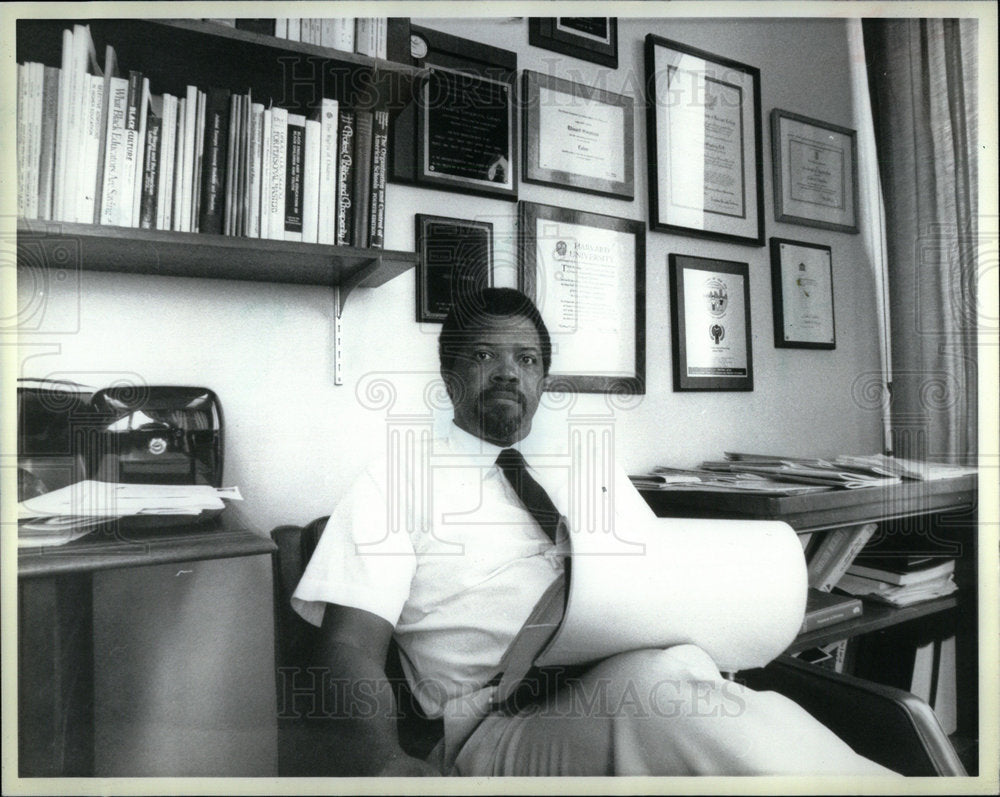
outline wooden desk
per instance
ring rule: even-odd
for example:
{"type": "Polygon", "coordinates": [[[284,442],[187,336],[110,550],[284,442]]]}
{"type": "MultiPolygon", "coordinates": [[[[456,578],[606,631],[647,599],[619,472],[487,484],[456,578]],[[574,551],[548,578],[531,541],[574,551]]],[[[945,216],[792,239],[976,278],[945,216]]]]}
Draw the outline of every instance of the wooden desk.
{"type": "MultiPolygon", "coordinates": [[[[235,510],[228,509],[216,518],[158,528],[148,522],[108,524],[64,546],[18,549],[19,774],[23,777],[42,776],[90,776],[95,774],[95,652],[95,648],[94,577],[96,573],[269,554],[276,548],[268,538],[255,532],[235,510]]],[[[273,685],[261,684],[259,688],[273,690],[273,685]]],[[[119,609],[127,613],[132,607],[126,606],[119,609]]]]}
{"type": "MultiPolygon", "coordinates": [[[[864,648],[894,655],[894,646],[919,638],[940,638],[955,634],[957,639],[959,730],[964,726],[972,737],[978,722],[978,665],[976,565],[977,477],[973,475],[949,479],[922,482],[905,481],[895,485],[851,490],[841,489],[790,496],[674,490],[639,490],[658,516],[774,520],[785,521],[802,535],[860,523],[877,522],[895,531],[938,535],[953,542],[957,554],[955,578],[960,590],[949,596],[901,608],[865,601],[862,616],[799,635],[788,651],[793,653],[846,638],[860,638],[864,648]]],[[[886,666],[886,681],[881,678],[882,666],[869,655],[870,662],[855,674],[909,690],[909,682],[886,666]]]]}

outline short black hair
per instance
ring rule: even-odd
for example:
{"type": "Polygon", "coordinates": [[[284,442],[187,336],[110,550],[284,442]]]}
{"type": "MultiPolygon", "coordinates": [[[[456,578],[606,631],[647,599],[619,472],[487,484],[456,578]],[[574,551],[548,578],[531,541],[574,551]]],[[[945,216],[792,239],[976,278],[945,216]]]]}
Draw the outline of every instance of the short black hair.
{"type": "Polygon", "coordinates": [[[509,288],[484,288],[475,292],[461,293],[456,297],[443,324],[439,338],[439,358],[441,370],[446,373],[453,369],[457,348],[470,339],[472,334],[489,328],[499,319],[522,317],[532,322],[538,333],[541,345],[543,375],[548,376],[551,363],[551,342],[549,333],[539,311],[531,299],[520,291],[509,288]]]}

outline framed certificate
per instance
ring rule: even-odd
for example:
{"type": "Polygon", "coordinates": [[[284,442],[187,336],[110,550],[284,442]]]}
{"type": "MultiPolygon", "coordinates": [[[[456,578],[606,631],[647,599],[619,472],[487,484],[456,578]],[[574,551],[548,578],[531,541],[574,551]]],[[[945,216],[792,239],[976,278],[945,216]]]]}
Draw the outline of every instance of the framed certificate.
{"type": "Polygon", "coordinates": [[[834,313],[831,248],[827,246],[775,238],[770,238],[775,347],[834,349],[836,345],[834,313]]]}
{"type": "Polygon", "coordinates": [[[523,75],[523,157],[522,178],[526,181],[546,184],[631,200],[634,196],[634,103],[632,98],[548,75],[526,70],[523,75]]]}
{"type": "Polygon", "coordinates": [[[444,322],[456,296],[473,293],[493,284],[493,262],[492,223],[420,214],[415,215],[417,252],[417,300],[416,321],[421,322],[444,322]]]}
{"type": "Polygon", "coordinates": [[[529,44],[563,54],[597,63],[613,69],[618,67],[617,18],[579,17],[562,17],[560,18],[529,18],[529,44]]]}
{"type": "Polygon", "coordinates": [[[645,229],[642,222],[521,201],[519,207],[520,240],[519,288],[534,298],[552,338],[553,356],[548,389],[556,391],[644,394],[645,390],[645,229]]]}
{"type": "Polygon", "coordinates": [[[650,229],[759,246],[764,246],[760,73],[758,69],[649,34],[645,40],[650,229]]]}
{"type": "Polygon", "coordinates": [[[829,230],[857,233],[857,181],[856,134],[853,130],[829,124],[775,108],[771,114],[775,209],[776,220],[817,227],[829,230]]]}
{"type": "Polygon", "coordinates": [[[715,390],[751,391],[753,386],[752,347],[748,264],[674,254],[669,254],[669,262],[673,373],[673,387],[674,391],[715,390]]]}

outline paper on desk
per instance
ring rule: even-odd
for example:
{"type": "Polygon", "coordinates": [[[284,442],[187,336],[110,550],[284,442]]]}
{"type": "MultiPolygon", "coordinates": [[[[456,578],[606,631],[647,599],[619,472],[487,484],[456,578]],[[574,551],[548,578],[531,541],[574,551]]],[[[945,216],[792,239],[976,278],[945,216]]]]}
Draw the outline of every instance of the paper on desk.
{"type": "Polygon", "coordinates": [[[85,480],[45,494],[27,499],[19,503],[18,512],[19,519],[68,516],[109,517],[144,514],[166,515],[171,514],[196,515],[207,510],[220,510],[225,508],[222,499],[243,500],[237,487],[219,488],[207,485],[123,484],[119,483],[85,480]]]}

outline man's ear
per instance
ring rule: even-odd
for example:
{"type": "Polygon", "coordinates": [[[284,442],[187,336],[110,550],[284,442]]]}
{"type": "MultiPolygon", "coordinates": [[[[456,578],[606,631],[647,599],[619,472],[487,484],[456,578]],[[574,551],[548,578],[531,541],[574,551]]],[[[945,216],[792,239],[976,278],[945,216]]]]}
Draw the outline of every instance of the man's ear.
{"type": "Polygon", "coordinates": [[[445,385],[447,394],[454,405],[455,399],[455,392],[459,385],[457,381],[457,378],[453,372],[449,371],[441,370],[440,374],[445,385]]]}

